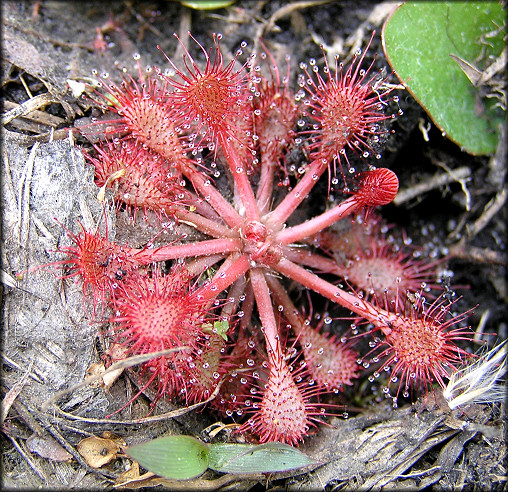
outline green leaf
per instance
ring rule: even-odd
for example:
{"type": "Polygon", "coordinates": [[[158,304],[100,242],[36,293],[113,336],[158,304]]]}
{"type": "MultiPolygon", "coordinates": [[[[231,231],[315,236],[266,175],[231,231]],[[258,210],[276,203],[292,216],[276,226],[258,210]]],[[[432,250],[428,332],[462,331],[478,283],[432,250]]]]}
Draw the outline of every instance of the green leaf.
{"type": "Polygon", "coordinates": [[[228,340],[227,333],[229,329],[229,323],[226,319],[226,321],[214,321],[212,328],[211,323],[206,323],[202,325],[203,331],[216,334],[221,337],[226,341],[228,340]]]}
{"type": "Polygon", "coordinates": [[[180,3],[185,6],[198,10],[210,10],[224,8],[233,4],[236,0],[180,0],[180,3]]]}
{"type": "Polygon", "coordinates": [[[108,106],[116,106],[116,107],[120,106],[120,103],[116,97],[111,94],[107,93],[104,96],[104,97],[107,101],[108,106]]]}
{"type": "Polygon", "coordinates": [[[227,333],[229,329],[229,325],[228,321],[215,321],[214,324],[214,330],[215,328],[217,334],[219,335],[226,341],[228,340],[227,335],[227,333]]]}
{"type": "Polygon", "coordinates": [[[199,440],[191,436],[179,435],[181,436],[171,436],[159,438],[153,440],[139,445],[128,447],[126,453],[149,471],[166,478],[183,480],[193,478],[202,474],[208,467],[209,452],[207,447],[199,440]]]}
{"type": "Polygon", "coordinates": [[[316,464],[317,462],[291,446],[284,444],[275,442],[271,442],[260,445],[238,444],[230,444],[218,443],[209,445],[209,467],[214,470],[226,473],[246,474],[251,473],[268,473],[281,472],[301,468],[312,464],[316,464]]]}
{"type": "Polygon", "coordinates": [[[503,38],[505,29],[503,10],[499,2],[408,2],[398,7],[387,20],[383,28],[383,46],[387,59],[399,78],[427,112],[433,121],[449,138],[471,154],[480,155],[495,152],[501,127],[504,121],[504,112],[494,107],[493,100],[483,97],[479,87],[475,87],[463,70],[468,64],[483,70],[500,54],[504,46],[503,38]]]}

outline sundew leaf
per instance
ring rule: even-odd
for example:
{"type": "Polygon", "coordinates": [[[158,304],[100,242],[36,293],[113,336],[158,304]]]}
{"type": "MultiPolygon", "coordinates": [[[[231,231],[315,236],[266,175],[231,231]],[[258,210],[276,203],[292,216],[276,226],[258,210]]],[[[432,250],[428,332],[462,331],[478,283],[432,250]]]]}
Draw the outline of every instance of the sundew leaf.
{"type": "Polygon", "coordinates": [[[318,463],[298,450],[288,445],[276,442],[271,442],[260,445],[218,443],[209,445],[209,467],[214,470],[225,473],[243,474],[254,473],[270,473],[281,472],[305,467],[312,464],[318,463]]]}
{"type": "Polygon", "coordinates": [[[499,1],[487,2],[407,2],[398,7],[385,22],[382,35],[383,49],[390,64],[399,78],[425,110],[439,129],[466,151],[474,155],[492,154],[496,149],[501,127],[504,121],[504,112],[494,107],[494,100],[483,97],[480,88],[474,86],[457,60],[461,60],[482,70],[499,56],[504,46],[504,13],[499,1]]]}
{"type": "Polygon", "coordinates": [[[209,452],[205,444],[191,436],[178,435],[158,438],[148,442],[126,448],[126,453],[149,471],[166,478],[183,480],[194,478],[200,475],[208,468],[209,452]]]}

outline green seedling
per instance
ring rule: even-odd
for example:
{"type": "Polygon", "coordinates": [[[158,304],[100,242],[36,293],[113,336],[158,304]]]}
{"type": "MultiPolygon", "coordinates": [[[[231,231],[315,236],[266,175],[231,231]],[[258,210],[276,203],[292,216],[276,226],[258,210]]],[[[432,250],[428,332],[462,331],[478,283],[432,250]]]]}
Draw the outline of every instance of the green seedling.
{"type": "Polygon", "coordinates": [[[204,324],[202,327],[204,331],[211,333],[214,332],[220,336],[225,340],[223,341],[228,341],[227,333],[229,329],[229,321],[214,321],[213,328],[211,323],[204,324]]]}
{"type": "Polygon", "coordinates": [[[317,464],[317,462],[291,446],[282,443],[274,442],[259,445],[243,444],[205,444],[192,436],[170,436],[160,438],[138,445],[130,447],[126,449],[127,454],[148,470],[165,478],[182,480],[194,478],[200,475],[208,468],[224,473],[242,474],[253,474],[282,472],[317,464]]]}
{"type": "Polygon", "coordinates": [[[168,478],[182,480],[194,478],[202,474],[208,468],[209,456],[209,451],[205,444],[198,440],[190,436],[181,435],[158,438],[151,441],[127,448],[126,451],[128,455],[148,470],[158,475],[168,478]]]}

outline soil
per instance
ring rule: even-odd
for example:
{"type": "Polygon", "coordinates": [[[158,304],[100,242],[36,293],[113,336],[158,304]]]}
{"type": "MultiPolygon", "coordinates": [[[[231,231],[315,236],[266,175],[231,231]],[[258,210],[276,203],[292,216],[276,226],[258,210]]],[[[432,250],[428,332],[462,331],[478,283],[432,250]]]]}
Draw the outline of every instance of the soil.
{"type": "MultiPolygon", "coordinates": [[[[346,62],[367,43],[373,30],[377,30],[366,61],[376,56],[374,70],[390,71],[380,46],[381,25],[395,3],[357,0],[334,2],[237,1],[227,8],[205,11],[188,9],[176,1],[58,2],[60,1],[2,1],[3,45],[3,115],[18,109],[20,113],[3,126],[2,261],[3,356],[2,363],[2,485],[7,488],[101,489],[124,483],[125,488],[154,487],[175,489],[282,490],[350,490],[429,489],[506,490],[504,403],[467,405],[452,413],[436,391],[424,401],[402,401],[396,409],[366,382],[347,390],[342,397],[349,405],[349,417],[333,418],[299,448],[322,464],[315,469],[268,476],[242,476],[207,473],[196,480],[176,483],[130,471],[133,462],[117,451],[107,464],[94,468],[78,450],[78,444],[87,437],[101,436],[110,443],[119,438],[130,446],[166,434],[185,434],[211,439],[204,429],[218,420],[204,408],[169,418],[156,418],[148,424],[136,423],[149,412],[150,392],[144,394],[112,421],[103,417],[125,405],[138,390],[127,371],[109,388],[81,384],[93,365],[101,362],[103,346],[99,323],[90,323],[90,307],[83,299],[80,283],[59,278],[43,268],[16,278],[16,273],[61,259],[55,249],[70,244],[67,231],[80,232],[79,220],[86,229],[104,221],[91,168],[86,165],[79,146],[65,130],[81,118],[93,116],[95,109],[80,97],[79,83],[93,81],[93,73],[108,73],[113,80],[120,81],[122,66],[135,73],[134,53],[140,53],[142,66],[167,66],[162,50],[176,60],[180,49],[173,33],[185,39],[188,30],[206,46],[214,32],[223,34],[222,44],[226,59],[245,41],[251,49],[257,49],[259,35],[279,62],[289,53],[293,68],[312,57],[323,61],[319,43],[346,62]]],[[[458,295],[456,312],[475,308],[467,322],[490,347],[506,337],[506,186],[504,180],[505,145],[502,138],[495,156],[471,156],[444,137],[409,93],[401,90],[399,104],[404,113],[390,125],[391,133],[382,147],[383,165],[397,172],[401,185],[399,196],[427,183],[427,190],[382,208],[381,215],[428,255],[448,258],[446,263],[451,285],[458,295]],[[467,178],[435,187],[434,176],[454,168],[466,168],[467,178]],[[428,136],[420,129],[429,126],[428,136]]],[[[134,224],[106,209],[108,236],[140,247],[157,234],[157,225],[138,219],[134,224]]],[[[173,404],[161,401],[156,414],[178,410],[173,404]]],[[[319,208],[318,191],[309,201],[310,213],[319,208]]],[[[216,437],[225,440],[229,435],[226,428],[216,437]]],[[[199,57],[198,49],[191,43],[188,48],[199,57]]],[[[464,348],[477,351],[471,343],[464,348]]]]}

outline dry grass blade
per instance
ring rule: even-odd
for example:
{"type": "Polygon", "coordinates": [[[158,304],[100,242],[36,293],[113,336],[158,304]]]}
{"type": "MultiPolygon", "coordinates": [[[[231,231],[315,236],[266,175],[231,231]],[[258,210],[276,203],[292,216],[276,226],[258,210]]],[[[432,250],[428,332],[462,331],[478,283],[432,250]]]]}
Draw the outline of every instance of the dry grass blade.
{"type": "Polygon", "coordinates": [[[2,126],[3,126],[9,123],[14,119],[18,117],[26,115],[48,104],[61,102],[50,93],[45,93],[34,97],[28,100],[22,104],[15,107],[3,115],[1,120],[2,126]]]}
{"type": "MultiPolygon", "coordinates": [[[[50,127],[55,128],[65,123],[64,119],[42,111],[37,110],[33,110],[28,113],[18,116],[19,117],[31,121],[35,123],[39,123],[50,127]]],[[[9,101],[4,101],[4,105],[6,109],[12,111],[20,107],[20,105],[9,101]]]]}
{"type": "MultiPolygon", "coordinates": [[[[130,357],[111,365],[104,373],[95,375],[87,378],[83,381],[71,387],[57,393],[50,399],[43,403],[40,410],[46,411],[50,405],[51,405],[63,396],[80,388],[88,385],[103,378],[104,376],[120,369],[124,369],[132,367],[162,356],[168,355],[171,353],[188,349],[188,347],[180,347],[176,348],[130,357]]],[[[107,419],[105,422],[109,422],[107,419]]]]}
{"type": "Polygon", "coordinates": [[[464,166],[453,170],[452,172],[448,172],[435,175],[428,180],[424,182],[399,191],[396,197],[393,201],[395,205],[399,206],[413,198],[421,196],[424,193],[450,183],[457,181],[463,180],[470,177],[471,171],[469,168],[464,166]]]}
{"type": "Polygon", "coordinates": [[[3,426],[6,417],[12,405],[17,397],[20,393],[29,378],[32,367],[33,367],[34,362],[33,359],[27,370],[18,383],[15,384],[7,393],[2,401],[0,405],[0,426],[3,426]]]}
{"type": "Polygon", "coordinates": [[[290,3],[278,9],[268,20],[264,26],[262,32],[261,37],[265,37],[269,32],[273,30],[277,21],[282,18],[288,15],[297,10],[320,5],[331,2],[332,0],[307,0],[290,3]]]}
{"type": "Polygon", "coordinates": [[[227,374],[221,378],[221,379],[213,392],[208,399],[198,403],[162,414],[143,418],[134,420],[123,420],[101,419],[93,419],[85,418],[73,415],[62,410],[55,406],[56,411],[61,415],[71,420],[75,420],[97,424],[108,424],[131,425],[137,425],[147,423],[153,423],[179,417],[195,409],[205,405],[214,399],[218,394],[227,374]]]}

